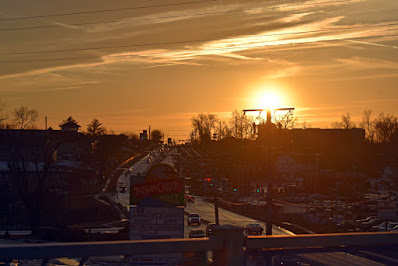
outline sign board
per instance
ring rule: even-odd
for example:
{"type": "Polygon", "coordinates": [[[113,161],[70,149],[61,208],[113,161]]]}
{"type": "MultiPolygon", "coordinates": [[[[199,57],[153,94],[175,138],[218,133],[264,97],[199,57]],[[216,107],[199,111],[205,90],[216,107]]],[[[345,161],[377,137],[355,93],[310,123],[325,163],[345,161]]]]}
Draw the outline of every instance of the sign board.
{"type": "MultiPolygon", "coordinates": [[[[157,239],[180,238],[184,238],[184,207],[142,207],[134,206],[129,208],[130,224],[130,231],[129,239],[132,240],[157,239]]],[[[134,256],[131,258],[130,265],[169,265],[181,260],[183,257],[181,253],[170,253],[172,254],[152,255],[134,256]]]]}
{"type": "Polygon", "coordinates": [[[131,187],[130,190],[130,205],[137,205],[141,207],[158,206],[156,207],[165,206],[184,206],[184,185],[183,180],[174,168],[167,164],[157,164],[149,169],[144,179],[132,176],[130,182],[131,187]]]}
{"type": "MultiPolygon", "coordinates": [[[[175,169],[171,166],[167,164],[156,164],[149,169],[145,177],[141,176],[131,176],[130,181],[130,204],[132,205],[129,209],[130,226],[129,231],[129,240],[184,238],[184,192],[185,192],[183,180],[175,169]]],[[[170,254],[135,256],[131,258],[130,265],[162,265],[173,264],[183,258],[181,253],[170,254]]]]}
{"type": "Polygon", "coordinates": [[[130,219],[130,240],[156,239],[167,238],[184,238],[184,207],[144,207],[132,206],[129,213],[130,219]]]}
{"type": "Polygon", "coordinates": [[[395,220],[397,216],[396,213],[396,202],[394,201],[379,201],[378,204],[378,218],[388,220],[395,220]]]}

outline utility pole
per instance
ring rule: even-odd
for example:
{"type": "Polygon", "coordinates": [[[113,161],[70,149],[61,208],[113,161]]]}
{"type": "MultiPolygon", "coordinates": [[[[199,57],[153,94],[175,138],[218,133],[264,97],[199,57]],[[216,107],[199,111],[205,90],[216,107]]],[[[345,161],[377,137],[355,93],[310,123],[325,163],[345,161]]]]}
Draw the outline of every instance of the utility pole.
{"type": "MultiPolygon", "coordinates": [[[[265,128],[268,134],[266,141],[266,148],[268,153],[267,160],[267,184],[266,207],[266,235],[272,235],[272,218],[273,214],[272,193],[273,180],[272,173],[272,140],[273,142],[272,135],[272,131],[274,126],[272,123],[272,116],[271,109],[247,109],[242,111],[246,114],[246,112],[259,112],[260,116],[262,111],[266,111],[267,115],[267,120],[265,126],[265,128]]],[[[292,112],[295,108],[278,108],[273,110],[274,112],[279,111],[287,111],[292,112]]]]}
{"type": "Polygon", "coordinates": [[[217,185],[217,181],[215,178],[213,185],[214,204],[215,208],[215,221],[216,225],[219,225],[219,218],[218,201],[218,196],[217,194],[218,190],[217,185]]]}
{"type": "Polygon", "coordinates": [[[148,138],[149,141],[151,137],[149,136],[151,136],[150,132],[151,134],[151,127],[149,124],[148,138]]]}
{"type": "Polygon", "coordinates": [[[45,116],[45,130],[47,130],[47,116],[45,116]]]}

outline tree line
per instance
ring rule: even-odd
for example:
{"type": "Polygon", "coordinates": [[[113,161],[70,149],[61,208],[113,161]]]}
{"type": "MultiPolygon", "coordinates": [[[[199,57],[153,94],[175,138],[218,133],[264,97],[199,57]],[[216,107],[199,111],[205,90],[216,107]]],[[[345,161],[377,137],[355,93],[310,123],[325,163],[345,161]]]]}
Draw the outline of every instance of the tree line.
{"type": "MultiPolygon", "coordinates": [[[[11,112],[11,116],[3,113],[6,106],[5,102],[0,97],[0,129],[38,129],[35,123],[36,123],[39,117],[39,112],[37,108],[34,108],[25,106],[15,107],[11,112]]],[[[82,131],[87,135],[92,136],[100,136],[106,134],[116,134],[112,129],[105,128],[98,118],[93,118],[86,128],[86,131],[82,131]]],[[[151,130],[150,139],[156,141],[161,141],[163,138],[163,132],[158,129],[151,130]]],[[[139,135],[135,133],[131,132],[124,132],[123,134],[127,136],[134,141],[139,140],[139,135]]],[[[59,125],[60,126],[69,122],[76,123],[78,122],[70,115],[68,118],[62,121],[59,125]]]]}
{"type": "Polygon", "coordinates": [[[373,110],[365,109],[362,115],[362,120],[358,122],[353,122],[350,113],[342,114],[341,117],[341,121],[332,123],[332,127],[335,128],[350,129],[355,127],[365,129],[365,138],[367,142],[372,143],[387,143],[391,142],[394,138],[398,137],[398,116],[391,114],[387,114],[381,113],[377,116],[373,118],[373,110]]]}
{"type": "MultiPolygon", "coordinates": [[[[261,116],[251,116],[246,114],[242,111],[234,110],[229,118],[223,119],[214,114],[208,113],[209,114],[201,113],[191,118],[192,129],[190,136],[192,142],[204,142],[212,140],[219,140],[230,137],[238,139],[256,139],[256,129],[257,125],[266,122],[261,116]]],[[[363,113],[361,121],[355,122],[352,119],[350,113],[342,114],[340,121],[331,123],[331,128],[338,129],[345,129],[360,128],[364,129],[366,141],[370,143],[386,143],[390,142],[396,137],[398,137],[398,115],[380,113],[378,116],[374,117],[372,110],[366,109],[363,113]]],[[[272,122],[278,129],[311,128],[311,125],[306,122],[298,123],[298,117],[289,112],[279,115],[273,115],[272,122]]]]}

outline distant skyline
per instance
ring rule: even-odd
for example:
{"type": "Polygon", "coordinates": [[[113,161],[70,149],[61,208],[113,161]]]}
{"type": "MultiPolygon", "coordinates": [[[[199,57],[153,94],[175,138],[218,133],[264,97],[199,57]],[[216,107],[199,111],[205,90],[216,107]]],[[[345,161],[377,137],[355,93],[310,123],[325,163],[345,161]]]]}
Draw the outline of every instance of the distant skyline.
{"type": "Polygon", "coordinates": [[[4,112],[10,114],[13,108],[23,105],[38,108],[41,117],[36,126],[44,129],[44,117],[48,116],[48,126],[55,128],[69,116],[73,116],[85,130],[87,124],[96,117],[107,127],[118,133],[128,131],[138,133],[149,127],[164,130],[165,135],[177,139],[187,138],[191,128],[191,117],[199,113],[212,113],[226,119],[235,110],[267,107],[266,95],[273,94],[280,107],[296,107],[295,113],[301,123],[306,122],[315,127],[326,127],[341,119],[341,114],[349,112],[354,122],[360,121],[364,109],[371,109],[375,118],[381,112],[398,115],[398,0],[216,0],[212,1],[164,0],[128,1],[86,0],[73,2],[57,0],[14,0],[2,2],[0,12],[1,27],[0,60],[0,96],[7,104],[4,112]]]}

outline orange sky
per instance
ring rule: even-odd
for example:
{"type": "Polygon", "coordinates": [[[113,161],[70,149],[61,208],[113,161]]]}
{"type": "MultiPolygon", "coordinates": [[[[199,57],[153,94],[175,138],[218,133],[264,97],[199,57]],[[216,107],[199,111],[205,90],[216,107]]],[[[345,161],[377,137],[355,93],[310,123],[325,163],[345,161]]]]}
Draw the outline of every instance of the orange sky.
{"type": "Polygon", "coordinates": [[[7,104],[6,113],[10,113],[15,106],[25,105],[38,108],[42,117],[37,126],[44,127],[44,116],[48,117],[49,125],[54,127],[71,114],[84,128],[94,116],[116,132],[129,131],[138,132],[150,125],[165,131],[166,135],[178,139],[186,138],[190,130],[190,118],[199,112],[213,113],[226,118],[234,109],[258,108],[258,97],[270,90],[279,95],[281,107],[295,107],[299,122],[307,122],[316,127],[325,127],[340,119],[342,113],[349,112],[357,122],[366,108],[373,110],[376,115],[381,112],[397,114],[398,89],[398,0],[315,0],[301,1],[261,0],[219,0],[198,2],[181,0],[111,1],[105,0],[86,0],[78,1],[44,0],[40,1],[14,0],[1,2],[0,83],[0,95],[7,104]]]}

